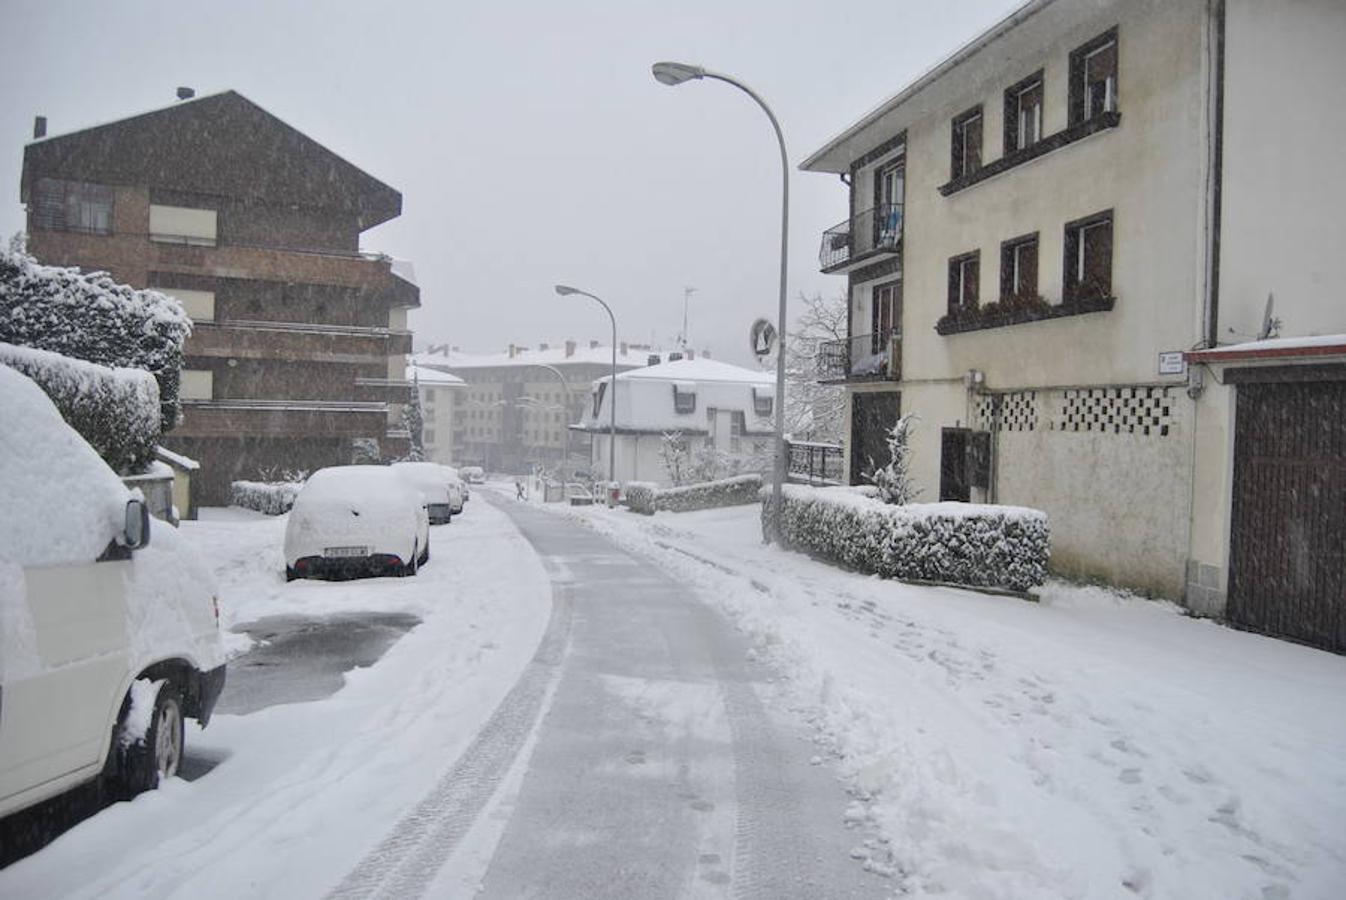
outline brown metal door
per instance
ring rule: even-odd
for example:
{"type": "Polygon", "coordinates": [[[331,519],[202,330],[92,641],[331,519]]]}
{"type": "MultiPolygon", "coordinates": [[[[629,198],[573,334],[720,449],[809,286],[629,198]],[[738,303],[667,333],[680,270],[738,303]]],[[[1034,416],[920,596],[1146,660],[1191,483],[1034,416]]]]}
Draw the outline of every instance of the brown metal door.
{"type": "Polygon", "coordinates": [[[1231,532],[1231,565],[1227,617],[1238,626],[1346,653],[1346,481],[1346,381],[1239,384],[1237,389],[1235,450],[1231,532]]]}

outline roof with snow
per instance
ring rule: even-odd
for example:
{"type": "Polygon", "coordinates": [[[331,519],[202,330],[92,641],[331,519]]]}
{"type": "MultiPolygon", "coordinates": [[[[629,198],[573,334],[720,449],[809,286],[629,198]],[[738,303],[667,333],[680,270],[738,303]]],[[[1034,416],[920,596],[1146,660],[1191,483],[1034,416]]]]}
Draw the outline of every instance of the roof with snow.
{"type": "Polygon", "coordinates": [[[341,210],[358,215],[362,231],[400,215],[402,195],[232,89],[103,124],[34,141],[25,147],[20,200],[29,202],[34,179],[45,177],[92,181],[114,185],[148,185],[156,189],[213,195],[265,204],[341,210]]]}
{"type": "MultiPolygon", "coordinates": [[[[412,364],[450,370],[476,368],[519,367],[540,364],[558,366],[585,364],[611,367],[613,350],[609,344],[592,347],[587,344],[577,345],[568,356],[566,345],[548,345],[546,350],[517,346],[513,355],[508,352],[492,353],[468,353],[453,350],[433,353],[423,352],[411,357],[412,364]]],[[[617,361],[618,370],[647,366],[648,358],[656,355],[665,360],[670,353],[686,351],[660,351],[629,344],[624,354],[619,347],[617,361]]]]}
{"type": "Polygon", "coordinates": [[[707,358],[677,360],[621,373],[617,376],[619,380],[649,380],[696,383],[729,383],[753,385],[767,387],[775,384],[775,374],[760,370],[753,370],[707,358]]]}
{"type": "Polygon", "coordinates": [[[422,366],[408,365],[405,371],[405,380],[410,381],[417,381],[422,384],[438,386],[457,386],[466,384],[462,379],[450,373],[422,366]]]}
{"type": "MultiPolygon", "coordinates": [[[[771,411],[775,393],[774,375],[708,359],[679,360],[633,370],[617,375],[616,425],[619,432],[631,434],[654,434],[677,431],[690,435],[707,433],[707,409],[742,413],[746,435],[771,434],[771,411]],[[675,393],[681,397],[682,405],[675,402],[675,393]]],[[[581,422],[571,426],[574,430],[600,432],[609,428],[613,398],[607,389],[611,378],[606,376],[593,382],[593,402],[586,403],[581,422]]]]}

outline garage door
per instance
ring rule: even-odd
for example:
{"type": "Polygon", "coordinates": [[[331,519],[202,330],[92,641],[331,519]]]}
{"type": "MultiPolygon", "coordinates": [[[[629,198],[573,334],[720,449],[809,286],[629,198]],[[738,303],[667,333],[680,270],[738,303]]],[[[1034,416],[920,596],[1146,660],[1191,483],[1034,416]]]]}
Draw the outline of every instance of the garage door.
{"type": "Polygon", "coordinates": [[[1338,652],[1346,652],[1346,486],[1346,380],[1271,383],[1254,381],[1269,375],[1243,369],[1237,382],[1235,457],[1231,532],[1231,569],[1227,615],[1233,624],[1338,652]]]}

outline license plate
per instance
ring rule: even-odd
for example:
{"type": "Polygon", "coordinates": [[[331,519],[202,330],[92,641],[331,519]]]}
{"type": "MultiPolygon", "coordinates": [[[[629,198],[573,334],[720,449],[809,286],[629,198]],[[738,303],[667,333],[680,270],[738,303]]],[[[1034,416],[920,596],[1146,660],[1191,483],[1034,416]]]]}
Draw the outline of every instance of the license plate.
{"type": "Polygon", "coordinates": [[[342,558],[355,557],[362,557],[368,555],[368,547],[364,546],[347,546],[345,547],[329,547],[324,550],[324,555],[328,557],[342,558]]]}

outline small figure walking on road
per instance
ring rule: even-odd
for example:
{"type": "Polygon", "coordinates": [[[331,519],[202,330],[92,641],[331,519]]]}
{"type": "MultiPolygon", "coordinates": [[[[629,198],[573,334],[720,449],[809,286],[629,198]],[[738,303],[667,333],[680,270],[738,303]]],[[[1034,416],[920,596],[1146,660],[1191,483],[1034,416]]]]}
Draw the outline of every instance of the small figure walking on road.
{"type": "Polygon", "coordinates": [[[515,482],[516,490],[516,499],[521,500],[526,500],[526,494],[523,483],[519,480],[517,478],[515,482]]]}

